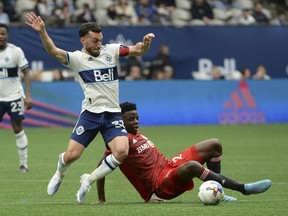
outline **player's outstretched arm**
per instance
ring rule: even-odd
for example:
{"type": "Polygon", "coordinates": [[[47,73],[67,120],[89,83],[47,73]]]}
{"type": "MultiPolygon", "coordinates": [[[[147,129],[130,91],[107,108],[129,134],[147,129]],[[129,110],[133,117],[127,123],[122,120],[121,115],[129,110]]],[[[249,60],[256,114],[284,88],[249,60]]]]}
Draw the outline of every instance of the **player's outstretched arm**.
{"type": "Polygon", "coordinates": [[[139,42],[133,46],[129,46],[129,56],[140,56],[144,54],[149,50],[152,39],[156,36],[152,33],[148,33],[150,34],[146,34],[143,38],[143,42],[139,42]]]}
{"type": "Polygon", "coordinates": [[[25,23],[28,25],[37,32],[38,32],[41,38],[43,45],[46,50],[48,54],[52,55],[54,57],[63,64],[67,64],[66,56],[66,52],[63,50],[56,47],[54,43],[48,34],[45,27],[45,23],[44,22],[40,16],[36,16],[35,13],[31,12],[27,14],[27,20],[25,23]]]}

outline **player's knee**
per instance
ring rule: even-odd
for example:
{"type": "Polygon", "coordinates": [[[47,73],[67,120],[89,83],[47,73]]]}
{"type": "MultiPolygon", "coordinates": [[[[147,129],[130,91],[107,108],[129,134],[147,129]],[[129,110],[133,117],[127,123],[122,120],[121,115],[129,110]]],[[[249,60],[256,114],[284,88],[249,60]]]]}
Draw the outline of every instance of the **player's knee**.
{"type": "Polygon", "coordinates": [[[222,146],[221,141],[217,138],[213,138],[212,137],[211,142],[213,146],[214,152],[217,153],[218,156],[222,155],[222,146]]]}
{"type": "Polygon", "coordinates": [[[184,163],[182,167],[184,172],[190,173],[188,172],[195,174],[199,174],[202,170],[202,166],[199,162],[195,161],[189,161],[185,163],[185,165],[184,163]]]}
{"type": "Polygon", "coordinates": [[[64,163],[66,164],[70,164],[80,158],[81,155],[82,154],[76,151],[66,151],[64,155],[64,163]]]}
{"type": "Polygon", "coordinates": [[[19,122],[12,122],[13,133],[14,132],[16,134],[20,133],[23,129],[21,122],[22,121],[17,121],[19,122]]]}
{"type": "Polygon", "coordinates": [[[122,147],[124,148],[117,149],[117,151],[113,153],[114,156],[116,160],[119,160],[117,161],[122,162],[127,158],[129,150],[128,148],[122,147]]]}

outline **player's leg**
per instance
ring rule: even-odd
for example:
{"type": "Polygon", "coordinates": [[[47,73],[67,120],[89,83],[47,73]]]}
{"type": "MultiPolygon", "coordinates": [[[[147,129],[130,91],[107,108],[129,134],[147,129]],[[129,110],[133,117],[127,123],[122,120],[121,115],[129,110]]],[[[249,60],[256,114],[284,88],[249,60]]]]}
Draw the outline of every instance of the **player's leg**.
{"type": "Polygon", "coordinates": [[[195,161],[188,161],[180,166],[177,170],[177,175],[182,179],[185,181],[188,181],[196,177],[202,180],[203,181],[213,180],[218,182],[219,183],[224,187],[229,189],[241,192],[241,193],[246,195],[260,193],[265,192],[271,185],[271,181],[269,180],[264,180],[252,183],[244,184],[239,183],[236,181],[220,174],[218,174],[202,166],[199,162],[195,161]]]}
{"type": "Polygon", "coordinates": [[[82,175],[80,180],[81,184],[80,188],[76,194],[78,203],[82,203],[84,201],[85,197],[91,186],[95,181],[104,177],[115,170],[121,162],[125,160],[128,155],[129,147],[127,133],[124,127],[123,122],[121,118],[121,114],[119,113],[110,114],[106,113],[105,116],[107,124],[103,125],[106,127],[101,132],[104,140],[107,145],[107,148],[111,148],[112,154],[108,155],[102,162],[100,166],[99,166],[90,174],[86,174],[82,175]]]}
{"type": "Polygon", "coordinates": [[[19,171],[22,172],[28,172],[28,139],[22,126],[22,120],[17,120],[19,121],[14,121],[11,123],[14,133],[15,133],[17,150],[18,150],[19,162],[19,171]]]}
{"type": "Polygon", "coordinates": [[[57,163],[57,169],[50,181],[49,181],[47,189],[47,193],[50,195],[54,195],[58,190],[65,176],[66,171],[71,164],[81,156],[84,150],[91,142],[94,139],[98,132],[99,124],[96,123],[101,118],[98,116],[93,116],[93,114],[87,111],[81,113],[73,131],[69,142],[67,148],[65,152],[60,154],[57,163]],[[96,121],[91,123],[92,119],[96,121]]]}
{"type": "Polygon", "coordinates": [[[112,141],[108,143],[109,148],[110,147],[112,154],[110,154],[106,157],[105,157],[100,165],[91,173],[91,178],[90,176],[89,181],[92,183],[98,179],[100,179],[104,177],[118,167],[120,163],[124,161],[128,154],[128,140],[127,136],[117,136],[119,137],[115,137],[112,141]]]}
{"type": "MultiPolygon", "coordinates": [[[[220,140],[216,138],[211,138],[213,139],[209,139],[196,144],[195,146],[197,151],[201,158],[205,161],[207,166],[209,170],[211,170],[216,173],[220,173],[221,171],[222,148],[222,146],[220,140]]],[[[235,201],[238,200],[234,197],[229,196],[226,194],[225,193],[223,200],[223,201],[228,202],[235,201]]]]}
{"type": "Polygon", "coordinates": [[[68,146],[66,151],[60,154],[58,158],[57,167],[56,171],[53,176],[50,180],[47,187],[47,191],[48,195],[54,195],[58,190],[60,186],[63,181],[66,174],[66,171],[71,164],[81,156],[85,148],[85,146],[74,140],[70,139],[68,146]]]}
{"type": "Polygon", "coordinates": [[[11,121],[11,125],[13,129],[14,134],[15,134],[17,150],[18,150],[19,161],[20,165],[19,170],[21,172],[28,172],[28,140],[26,135],[23,129],[23,125],[22,124],[24,117],[24,100],[25,99],[21,98],[14,101],[8,102],[6,104],[7,113],[10,117],[11,121]]]}
{"type": "Polygon", "coordinates": [[[127,156],[128,154],[128,140],[127,136],[120,136],[115,138],[110,142],[108,144],[111,149],[112,153],[112,154],[108,155],[102,162],[100,166],[99,166],[90,174],[84,174],[82,175],[80,180],[81,184],[80,188],[76,194],[78,203],[82,203],[84,201],[85,197],[91,186],[94,182],[105,177],[107,175],[114,171],[127,156]]]}
{"type": "Polygon", "coordinates": [[[213,180],[218,182],[219,183],[224,187],[233,190],[238,191],[245,195],[255,194],[264,192],[269,189],[271,185],[271,181],[267,179],[251,183],[247,183],[245,184],[239,183],[236,181],[221,174],[218,174],[204,167],[202,167],[202,172],[201,170],[200,176],[198,172],[196,176],[197,177],[203,181],[213,180]]]}
{"type": "Polygon", "coordinates": [[[221,171],[221,166],[222,150],[222,146],[220,140],[216,138],[211,138],[213,139],[209,139],[196,144],[195,146],[198,153],[203,160],[205,162],[206,162],[208,168],[216,173],[220,173],[221,171]]]}

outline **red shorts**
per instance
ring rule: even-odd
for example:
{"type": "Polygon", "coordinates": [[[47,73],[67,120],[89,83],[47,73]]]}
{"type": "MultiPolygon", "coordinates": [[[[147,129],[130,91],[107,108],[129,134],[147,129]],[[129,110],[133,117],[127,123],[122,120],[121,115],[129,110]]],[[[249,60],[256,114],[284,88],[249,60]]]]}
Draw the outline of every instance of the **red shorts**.
{"type": "Polygon", "coordinates": [[[196,150],[195,146],[193,146],[181,152],[173,158],[169,160],[168,164],[164,167],[163,171],[159,174],[156,185],[155,190],[155,194],[160,198],[165,199],[167,200],[172,199],[180,195],[186,191],[191,190],[194,188],[194,184],[193,180],[189,181],[187,181],[183,180],[178,177],[177,172],[178,167],[187,162],[192,160],[197,161],[202,164],[204,163],[200,156],[196,150]]]}

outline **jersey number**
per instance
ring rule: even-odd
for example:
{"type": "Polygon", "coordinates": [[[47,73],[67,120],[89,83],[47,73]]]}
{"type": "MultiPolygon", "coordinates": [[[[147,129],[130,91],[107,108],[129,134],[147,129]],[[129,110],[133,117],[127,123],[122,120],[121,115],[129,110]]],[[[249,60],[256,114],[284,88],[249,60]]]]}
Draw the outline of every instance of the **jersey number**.
{"type": "Polygon", "coordinates": [[[119,120],[111,122],[115,127],[116,128],[124,128],[124,125],[123,120],[119,120]]]}
{"type": "Polygon", "coordinates": [[[182,154],[178,154],[180,155],[174,157],[173,159],[172,157],[172,160],[175,164],[177,161],[178,160],[182,160],[182,154]]]}
{"type": "Polygon", "coordinates": [[[22,103],[23,105],[22,101],[18,101],[16,102],[12,102],[11,105],[11,112],[16,113],[14,112],[19,112],[20,115],[24,114],[23,113],[23,108],[22,103]]]}

